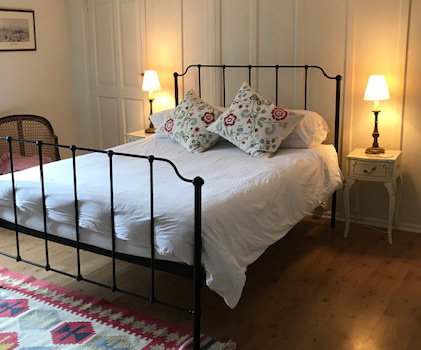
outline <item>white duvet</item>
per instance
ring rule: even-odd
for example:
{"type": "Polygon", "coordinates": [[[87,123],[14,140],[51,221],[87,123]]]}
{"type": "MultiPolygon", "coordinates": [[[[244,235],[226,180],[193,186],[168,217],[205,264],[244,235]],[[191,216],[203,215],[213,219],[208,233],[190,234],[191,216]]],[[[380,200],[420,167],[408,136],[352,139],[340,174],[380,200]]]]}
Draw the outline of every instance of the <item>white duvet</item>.
{"type": "MultiPolygon", "coordinates": [[[[207,285],[223,297],[226,303],[233,308],[238,303],[245,283],[247,266],[252,263],[272,244],[280,239],[298,222],[341,186],[341,176],[335,151],[332,145],[323,145],[310,149],[280,150],[272,159],[255,158],[226,142],[220,142],[213,148],[202,154],[189,154],[179,145],[168,139],[158,139],[153,137],[115,147],[114,151],[167,158],[174,162],[183,176],[191,179],[200,175],[205,181],[203,188],[203,259],[207,285]]],[[[169,164],[156,161],[154,165],[154,186],[156,241],[155,249],[161,258],[192,264],[193,257],[194,217],[194,188],[192,184],[181,181],[169,164]]],[[[149,205],[149,164],[147,160],[115,156],[113,160],[114,164],[115,220],[117,238],[128,241],[130,246],[137,247],[136,254],[148,256],[150,210],[149,205]]],[[[108,156],[103,154],[89,154],[77,158],[78,191],[80,210],[80,224],[85,235],[109,237],[111,232],[110,225],[109,179],[108,156]]],[[[44,165],[44,171],[49,233],[64,236],[64,231],[60,227],[74,228],[74,201],[71,159],[44,165]]],[[[17,204],[19,211],[19,224],[42,231],[42,206],[38,166],[15,174],[17,189],[17,204]]],[[[10,212],[13,206],[10,175],[2,175],[0,179],[0,217],[13,222],[10,212]]],[[[98,245],[102,246],[102,240],[98,240],[98,245]]]]}

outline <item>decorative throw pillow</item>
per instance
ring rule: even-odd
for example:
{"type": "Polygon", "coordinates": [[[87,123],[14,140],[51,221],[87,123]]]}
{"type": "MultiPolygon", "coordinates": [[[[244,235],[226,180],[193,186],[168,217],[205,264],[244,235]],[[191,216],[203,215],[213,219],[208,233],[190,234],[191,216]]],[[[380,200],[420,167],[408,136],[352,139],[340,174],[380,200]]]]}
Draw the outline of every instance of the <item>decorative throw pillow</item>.
{"type": "Polygon", "coordinates": [[[205,151],[213,146],[218,140],[218,135],[207,131],[207,127],[215,121],[221,114],[216,108],[203,101],[201,98],[197,97],[193,90],[189,90],[186,94],[183,100],[175,109],[174,113],[168,117],[164,123],[158,128],[158,134],[163,134],[178,142],[189,151],[197,153],[205,151]]]}
{"type": "Polygon", "coordinates": [[[304,116],[300,114],[289,112],[281,107],[277,107],[267,100],[251,90],[249,84],[245,82],[235,97],[230,107],[218,118],[216,122],[208,127],[208,131],[214,132],[232,143],[249,154],[259,157],[269,157],[275,153],[280,146],[282,141],[291,133],[304,116]]]}

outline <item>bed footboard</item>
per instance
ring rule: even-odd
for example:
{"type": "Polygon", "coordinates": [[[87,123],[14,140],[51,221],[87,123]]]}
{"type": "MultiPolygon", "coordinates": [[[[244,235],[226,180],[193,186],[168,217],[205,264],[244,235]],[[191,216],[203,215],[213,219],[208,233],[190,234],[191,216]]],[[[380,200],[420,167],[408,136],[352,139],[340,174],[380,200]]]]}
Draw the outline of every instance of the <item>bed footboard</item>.
{"type": "Polygon", "coordinates": [[[1,255],[26,263],[82,281],[132,296],[187,312],[193,316],[194,322],[193,336],[194,340],[194,349],[200,349],[201,305],[201,288],[203,284],[205,273],[201,262],[202,256],[202,187],[205,181],[199,177],[189,179],[182,176],[173,162],[164,158],[124,153],[71,146],[18,139],[10,137],[0,137],[0,142],[8,142],[9,153],[13,154],[14,146],[27,143],[38,146],[40,179],[40,185],[42,197],[43,231],[37,231],[20,225],[18,221],[16,197],[17,191],[13,161],[13,157],[10,157],[11,181],[13,200],[14,223],[0,219],[0,226],[14,231],[16,242],[16,255],[0,251],[1,255]],[[184,182],[191,183],[194,194],[194,241],[193,262],[192,266],[186,264],[156,259],[155,254],[154,190],[154,162],[164,162],[170,164],[178,178],[184,182]],[[142,257],[116,252],[115,214],[114,209],[114,189],[113,160],[114,156],[128,157],[141,159],[149,163],[150,223],[149,237],[150,241],[150,257],[142,257]],[[79,204],[77,188],[78,177],[76,165],[78,152],[101,153],[108,156],[109,170],[110,223],[111,231],[111,250],[106,249],[80,242],[79,221],[79,204]],[[75,221],[75,240],[63,238],[49,233],[47,227],[47,216],[43,159],[43,151],[45,147],[52,147],[56,149],[70,149],[72,156],[74,205],[75,221]],[[194,283],[194,299],[192,308],[187,308],[179,305],[175,305],[156,298],[155,287],[155,270],[162,271],[193,279],[194,283]],[[144,266],[150,269],[150,295],[143,295],[119,288],[116,267],[116,260],[126,261],[138,265],[144,266]],[[87,251],[112,258],[112,285],[106,285],[100,282],[86,278],[82,274],[80,254],[81,250],[87,251]],[[54,242],[74,248],[76,253],[75,262],[77,269],[76,275],[55,268],[50,264],[49,251],[49,242],[54,242]],[[22,258],[20,244],[20,233],[43,239],[45,248],[45,261],[44,265],[22,258]]]}

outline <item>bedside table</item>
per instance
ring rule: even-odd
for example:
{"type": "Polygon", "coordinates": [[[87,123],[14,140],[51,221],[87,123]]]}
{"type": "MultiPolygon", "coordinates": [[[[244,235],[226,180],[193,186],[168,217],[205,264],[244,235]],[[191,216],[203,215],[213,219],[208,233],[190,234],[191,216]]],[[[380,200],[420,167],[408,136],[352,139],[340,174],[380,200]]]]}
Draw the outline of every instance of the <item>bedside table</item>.
{"type": "Polygon", "coordinates": [[[145,130],[140,130],[138,131],[126,133],[126,143],[132,142],[154,135],[154,133],[145,133],[145,130]]]}
{"type": "MultiPolygon", "coordinates": [[[[347,156],[348,170],[344,186],[344,196],[345,218],[346,222],[345,229],[344,238],[348,237],[350,221],[350,189],[355,183],[360,181],[383,182],[389,194],[388,231],[388,240],[389,244],[393,244],[392,233],[395,209],[395,205],[399,207],[402,187],[401,164],[401,151],[397,150],[387,150],[385,154],[376,155],[366,154],[363,148],[356,149],[347,156]]],[[[355,222],[358,218],[358,206],[359,198],[357,194],[357,204],[356,209],[357,213],[355,222]]]]}

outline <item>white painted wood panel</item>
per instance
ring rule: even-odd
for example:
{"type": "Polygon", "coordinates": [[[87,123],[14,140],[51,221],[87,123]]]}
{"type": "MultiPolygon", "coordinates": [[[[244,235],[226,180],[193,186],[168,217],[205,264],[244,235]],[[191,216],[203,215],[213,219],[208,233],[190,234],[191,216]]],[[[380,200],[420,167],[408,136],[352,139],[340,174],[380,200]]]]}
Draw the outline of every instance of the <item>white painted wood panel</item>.
{"type": "MultiPolygon", "coordinates": [[[[158,70],[163,90],[156,94],[155,111],[173,107],[174,99],[173,71],[182,72],[190,64],[203,63],[250,64],[309,64],[320,65],[331,75],[344,74],[342,99],[344,115],[343,138],[345,142],[342,156],[355,147],[365,147],[370,144],[373,121],[370,102],[362,101],[368,74],[386,74],[392,99],[382,103],[383,109],[380,118],[380,144],[388,148],[399,148],[401,144],[401,117],[405,104],[403,97],[410,0],[198,0],[88,0],[98,6],[95,16],[100,18],[92,29],[101,33],[94,57],[103,67],[97,71],[98,84],[93,87],[94,97],[117,98],[114,120],[109,114],[105,119],[114,126],[117,120],[121,132],[142,125],[146,119],[145,115],[135,119],[149,105],[144,102],[145,94],[140,91],[140,83],[135,72],[137,66],[158,70]]],[[[334,97],[335,82],[325,80],[317,71],[309,74],[309,107],[324,115],[333,130],[334,97]]],[[[279,104],[286,107],[303,107],[303,74],[279,70],[279,104]]],[[[204,98],[214,104],[221,104],[221,72],[206,73],[203,69],[202,84],[204,98]]],[[[262,71],[252,76],[252,85],[263,95],[274,100],[274,72],[262,71]]],[[[248,73],[247,69],[227,72],[227,101],[228,105],[243,81],[248,80],[248,73]]],[[[409,48],[415,53],[409,61],[411,72],[417,72],[416,64],[419,54],[414,42],[419,39],[415,34],[417,17],[413,16],[409,48]]],[[[361,206],[363,216],[381,218],[385,211],[384,204],[375,206],[361,206]]],[[[183,90],[198,89],[197,72],[192,72],[179,82],[183,90]]],[[[406,137],[417,138],[409,123],[404,130],[404,160],[406,148],[419,150],[406,137]]],[[[371,189],[366,189],[367,197],[381,195],[371,189]]],[[[419,10],[417,2],[412,1],[412,14],[419,10]]],[[[408,214],[404,220],[417,221],[414,214],[408,214]]],[[[417,202],[412,196],[406,195],[408,203],[417,202]]],[[[414,179],[414,188],[418,188],[420,181],[414,179]]],[[[407,97],[414,92],[406,90],[407,97]]]]}
{"type": "Polygon", "coordinates": [[[406,36],[401,37],[400,28],[407,26],[408,14],[405,8],[409,1],[383,0],[380,7],[378,1],[365,1],[359,0],[356,5],[355,12],[355,40],[354,71],[355,81],[353,93],[355,97],[354,105],[353,124],[358,127],[353,134],[352,141],[352,147],[366,147],[370,140],[369,135],[364,138],[364,134],[356,130],[367,130],[369,134],[373,127],[372,103],[363,100],[364,91],[370,74],[385,74],[388,83],[391,99],[381,103],[382,111],[380,115],[380,143],[384,148],[400,148],[402,107],[402,84],[403,78],[402,65],[405,61],[406,36]]]}
{"type": "MultiPolygon", "coordinates": [[[[222,1],[221,4],[221,56],[222,62],[226,64],[249,64],[250,58],[250,1],[238,0],[233,0],[229,1],[222,1]]],[[[226,93],[227,105],[229,105],[243,82],[248,80],[248,69],[231,69],[226,71],[226,82],[227,80],[226,93]]]]}
{"type": "Polygon", "coordinates": [[[116,62],[115,58],[116,52],[114,40],[114,13],[112,0],[96,0],[92,2],[92,6],[93,36],[93,40],[95,44],[93,48],[95,53],[95,63],[97,78],[97,86],[116,86],[116,62]]]}
{"type": "MultiPolygon", "coordinates": [[[[302,26],[304,28],[302,58],[303,62],[310,65],[318,65],[325,69],[327,74],[333,76],[344,73],[345,53],[346,23],[346,18],[347,0],[326,0],[322,1],[314,0],[303,0],[303,13],[299,20],[303,21],[302,26]]],[[[326,79],[321,72],[313,70],[309,70],[308,83],[308,109],[315,110],[327,119],[331,131],[329,141],[333,142],[335,102],[336,81],[326,79]]]]}
{"type": "MultiPolygon", "coordinates": [[[[211,44],[206,40],[205,23],[206,18],[209,14],[205,12],[206,10],[206,0],[183,0],[183,28],[182,32],[183,36],[182,45],[184,65],[184,68],[192,64],[205,63],[205,47],[211,44]]],[[[188,74],[183,79],[184,85],[188,89],[193,88],[197,93],[199,89],[198,82],[198,76],[196,68],[195,70],[188,74]]],[[[202,95],[205,99],[210,97],[209,96],[206,86],[203,86],[202,95]]]]}
{"type": "Polygon", "coordinates": [[[100,130],[101,136],[103,140],[103,147],[106,148],[114,146],[120,143],[119,133],[120,129],[120,124],[117,118],[119,114],[118,107],[118,98],[110,97],[98,97],[98,110],[101,117],[101,126],[100,130]]]}
{"type": "Polygon", "coordinates": [[[125,98],[123,101],[123,114],[125,117],[126,125],[126,129],[125,127],[126,132],[132,132],[140,130],[145,128],[145,125],[139,117],[139,115],[142,115],[144,110],[144,101],[135,99],[129,99],[125,98]]]}
{"type": "Polygon", "coordinates": [[[120,28],[122,73],[122,85],[125,87],[141,87],[141,82],[139,78],[139,74],[134,74],[135,72],[140,73],[141,61],[141,45],[140,18],[139,14],[140,12],[138,0],[120,0],[119,6],[120,4],[119,18],[120,28]]]}
{"type": "Polygon", "coordinates": [[[162,90],[155,94],[154,110],[157,111],[174,107],[174,82],[173,73],[182,71],[184,66],[183,62],[182,37],[183,39],[182,28],[182,0],[144,0],[145,2],[147,36],[146,49],[147,69],[152,69],[157,71],[160,79],[162,90]]]}
{"type": "Polygon", "coordinates": [[[100,131],[99,146],[103,148],[117,145],[124,142],[124,134],[129,131],[136,131],[132,128],[144,128],[146,124],[144,101],[146,94],[141,91],[142,54],[141,31],[142,26],[141,5],[140,0],[90,0],[90,10],[88,14],[89,41],[90,51],[95,54],[91,62],[92,67],[91,71],[96,72],[96,78],[91,82],[92,98],[100,101],[92,108],[97,127],[100,131]],[[126,101],[130,101],[129,106],[126,101]]]}
{"type": "MultiPolygon", "coordinates": [[[[391,100],[381,102],[381,112],[379,118],[380,146],[391,149],[399,149],[401,145],[402,111],[402,87],[404,76],[403,68],[406,57],[406,36],[402,34],[401,29],[407,25],[409,0],[391,0],[377,1],[366,1],[360,0],[354,2],[354,35],[353,42],[354,48],[353,57],[347,58],[353,60],[353,71],[349,73],[347,77],[352,78],[352,114],[344,115],[352,119],[352,133],[350,137],[350,148],[362,147],[366,148],[373,143],[371,135],[374,127],[374,119],[372,111],[372,102],[362,100],[369,75],[374,74],[384,74],[387,79],[391,100]]],[[[364,216],[386,219],[387,215],[387,195],[382,187],[362,185],[361,189],[360,204],[360,214],[364,216]],[[377,205],[373,205],[373,197],[376,201],[377,205]]]]}
{"type": "Polygon", "coordinates": [[[402,147],[403,151],[404,182],[400,217],[402,222],[411,223],[413,229],[421,227],[420,204],[421,183],[419,174],[421,174],[421,162],[418,161],[421,150],[421,119],[420,115],[421,107],[421,91],[420,87],[421,69],[421,1],[413,1],[412,4],[409,34],[408,58],[406,80],[406,100],[404,112],[404,122],[402,147]]]}
{"type": "MultiPolygon", "coordinates": [[[[295,10],[295,0],[284,1],[268,0],[260,0],[258,3],[258,15],[259,19],[257,32],[258,62],[261,64],[272,64],[287,65],[294,64],[295,54],[295,24],[297,14],[295,10]]],[[[290,70],[280,70],[278,75],[279,79],[279,94],[278,92],[279,105],[289,108],[295,107],[294,98],[294,72],[290,70]]],[[[274,101],[276,100],[275,91],[275,72],[272,70],[261,69],[258,75],[258,90],[261,94],[274,101]]]]}

